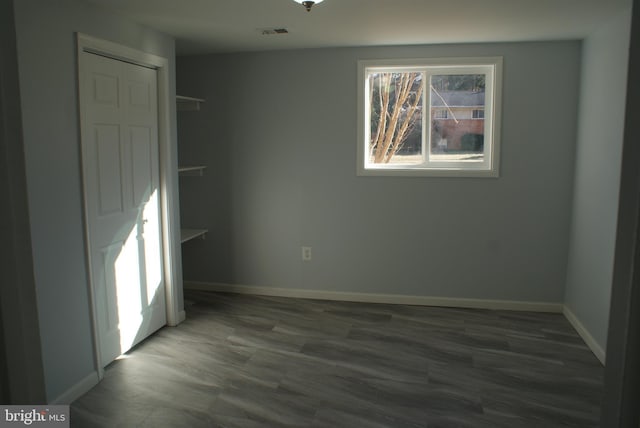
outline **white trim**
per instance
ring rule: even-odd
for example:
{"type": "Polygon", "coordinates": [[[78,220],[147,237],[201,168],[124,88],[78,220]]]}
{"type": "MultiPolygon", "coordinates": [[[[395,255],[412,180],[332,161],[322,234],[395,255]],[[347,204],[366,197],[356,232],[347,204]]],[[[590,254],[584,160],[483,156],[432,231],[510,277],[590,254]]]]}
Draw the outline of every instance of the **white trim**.
{"type": "Polygon", "coordinates": [[[606,362],[606,353],[601,345],[596,340],[578,318],[571,310],[571,309],[564,304],[563,313],[564,315],[596,357],[604,366],[606,362]]]}
{"type": "Polygon", "coordinates": [[[411,305],[485,309],[562,313],[563,307],[562,303],[479,299],[420,296],[331,291],[280,288],[217,283],[212,283],[189,281],[184,281],[184,288],[194,290],[226,292],[257,295],[311,299],[346,301],[369,303],[400,304],[411,305]]]}
{"type": "Polygon", "coordinates": [[[50,402],[50,404],[70,404],[85,394],[98,384],[100,380],[99,372],[95,371],[90,374],[67,390],[59,396],[50,402]]]}
{"type": "MultiPolygon", "coordinates": [[[[173,178],[178,172],[172,173],[178,163],[174,158],[171,142],[171,126],[170,113],[174,98],[170,96],[169,59],[80,33],[76,33],[78,58],[78,81],[82,78],[84,64],[82,52],[89,52],[155,69],[157,74],[158,126],[159,164],[161,199],[164,279],[166,296],[167,324],[173,327],[181,322],[181,309],[178,297],[182,287],[182,280],[179,274],[179,231],[174,227],[176,223],[172,202],[175,198],[173,178]]],[[[95,368],[99,380],[104,375],[99,346],[95,296],[93,291],[91,270],[88,225],[85,220],[85,242],[86,248],[89,290],[95,358],[95,368]]],[[[87,199],[85,195],[84,200],[84,212],[87,213],[87,199]]],[[[78,109],[82,115],[82,108],[78,109]]]]}

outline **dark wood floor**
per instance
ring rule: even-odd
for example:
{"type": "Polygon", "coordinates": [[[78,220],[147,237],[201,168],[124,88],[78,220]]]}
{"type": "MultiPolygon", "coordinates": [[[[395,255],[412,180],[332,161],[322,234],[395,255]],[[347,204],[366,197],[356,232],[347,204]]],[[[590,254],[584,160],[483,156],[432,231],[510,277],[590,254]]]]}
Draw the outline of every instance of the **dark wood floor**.
{"type": "Polygon", "coordinates": [[[196,303],[189,306],[187,320],[176,328],[164,328],[106,369],[105,380],[71,406],[72,427],[338,427],[353,428],[384,427],[463,427],[512,428],[597,427],[602,389],[603,368],[562,315],[517,312],[335,302],[197,292],[189,292],[185,298],[196,303]]]}

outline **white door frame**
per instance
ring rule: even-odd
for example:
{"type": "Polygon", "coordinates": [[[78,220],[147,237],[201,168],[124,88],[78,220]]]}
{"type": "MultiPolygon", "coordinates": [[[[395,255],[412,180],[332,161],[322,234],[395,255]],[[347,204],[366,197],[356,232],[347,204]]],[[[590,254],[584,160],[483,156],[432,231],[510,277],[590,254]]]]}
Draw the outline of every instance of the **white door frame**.
{"type": "MultiPolygon", "coordinates": [[[[88,52],[155,69],[157,73],[158,89],[158,131],[160,187],[160,208],[162,216],[161,226],[163,247],[163,258],[167,315],[167,325],[176,326],[185,319],[184,309],[179,305],[182,286],[180,259],[179,234],[179,230],[176,226],[177,218],[173,202],[176,198],[174,169],[177,163],[171,141],[172,133],[170,115],[173,97],[170,98],[169,59],[77,32],[78,74],[78,84],[80,84],[85,68],[82,52],[88,52]]],[[[98,333],[96,303],[92,277],[90,244],[87,217],[87,196],[85,192],[84,196],[86,261],[88,272],[89,293],[91,304],[91,312],[94,350],[96,369],[100,378],[104,376],[104,367],[100,355],[100,342],[98,333]]],[[[82,109],[79,108],[80,120],[82,124],[82,109]]]]}

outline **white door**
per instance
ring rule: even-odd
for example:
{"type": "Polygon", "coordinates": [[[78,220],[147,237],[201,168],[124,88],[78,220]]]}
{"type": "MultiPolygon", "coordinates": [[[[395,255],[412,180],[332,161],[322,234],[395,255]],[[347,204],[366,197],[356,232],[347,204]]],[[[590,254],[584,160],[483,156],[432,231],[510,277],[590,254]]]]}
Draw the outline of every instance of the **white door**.
{"type": "Polygon", "coordinates": [[[82,149],[87,227],[98,339],[102,365],[104,366],[167,323],[162,258],[161,216],[160,205],[156,70],[82,51],[80,78],[82,149]]]}

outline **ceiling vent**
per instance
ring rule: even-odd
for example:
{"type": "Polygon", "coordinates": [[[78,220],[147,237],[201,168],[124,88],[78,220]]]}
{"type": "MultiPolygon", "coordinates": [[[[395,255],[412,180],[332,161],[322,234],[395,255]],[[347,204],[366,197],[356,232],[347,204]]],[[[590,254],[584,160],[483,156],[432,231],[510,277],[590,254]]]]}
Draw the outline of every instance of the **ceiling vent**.
{"type": "Polygon", "coordinates": [[[268,28],[264,29],[260,29],[259,31],[260,31],[262,35],[274,35],[283,34],[287,34],[290,32],[285,28],[268,28]]]}

